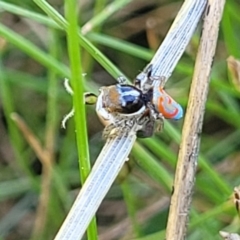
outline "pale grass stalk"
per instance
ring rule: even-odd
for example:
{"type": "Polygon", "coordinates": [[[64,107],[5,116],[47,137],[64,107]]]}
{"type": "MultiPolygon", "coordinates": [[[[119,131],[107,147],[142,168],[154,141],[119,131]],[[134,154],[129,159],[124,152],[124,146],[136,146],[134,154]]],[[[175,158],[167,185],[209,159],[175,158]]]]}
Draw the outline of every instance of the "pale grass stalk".
{"type": "Polygon", "coordinates": [[[183,134],[181,142],[176,171],[172,198],[171,199],[170,209],[166,233],[166,240],[185,240],[190,207],[195,179],[195,172],[196,172],[202,126],[209,85],[211,68],[215,52],[218,36],[219,26],[225,2],[225,0],[209,0],[204,19],[203,30],[197,57],[195,67],[186,114],[183,127],[183,134]]]}

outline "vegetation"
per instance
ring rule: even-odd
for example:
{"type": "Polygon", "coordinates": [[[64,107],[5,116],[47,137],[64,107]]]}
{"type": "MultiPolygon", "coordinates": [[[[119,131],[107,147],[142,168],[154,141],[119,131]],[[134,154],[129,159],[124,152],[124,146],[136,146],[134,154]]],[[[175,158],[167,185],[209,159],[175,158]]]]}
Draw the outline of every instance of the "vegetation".
{"type": "MultiPolygon", "coordinates": [[[[117,76],[125,74],[131,81],[144,68],[163,39],[180,6],[183,1],[141,1],[119,0],[109,2],[101,0],[93,1],[79,1],[79,23],[84,34],[75,35],[68,26],[67,21],[74,21],[68,1],[55,0],[48,3],[43,0],[26,1],[1,0],[0,47],[0,157],[0,239],[52,239],[56,233],[80,189],[82,183],[89,171],[88,151],[92,165],[104,143],[101,137],[102,126],[92,106],[86,106],[86,119],[84,108],[80,105],[83,85],[86,91],[97,93],[99,88],[104,85],[114,84],[117,76]],[[68,120],[66,130],[61,127],[62,118],[71,110],[73,103],[78,112],[75,117],[75,126],[73,119],[68,120]],[[63,87],[64,78],[69,78],[76,93],[73,102],[63,87]],[[85,151],[83,155],[77,153],[80,148],[85,148],[78,152],[85,151]],[[80,43],[81,49],[77,47],[76,40],[80,43]],[[83,78],[80,73],[87,73],[83,78]]],[[[240,26],[239,5],[236,1],[228,0],[226,4],[220,30],[218,46],[213,66],[209,94],[203,126],[200,155],[188,233],[188,239],[220,239],[218,231],[240,232],[240,220],[233,201],[233,189],[240,183],[240,140],[240,113],[239,70],[232,64],[229,72],[226,59],[230,56],[240,59],[240,26]]],[[[139,139],[132,152],[130,159],[121,172],[117,180],[106,197],[97,215],[99,239],[126,239],[147,240],[164,239],[166,222],[183,120],[178,122],[166,121],[163,131],[148,139],[139,139]]],[[[186,109],[188,94],[201,30],[199,26],[185,53],[167,84],[166,91],[186,109]]],[[[97,239],[94,220],[89,233],[92,239],[97,239]]]]}

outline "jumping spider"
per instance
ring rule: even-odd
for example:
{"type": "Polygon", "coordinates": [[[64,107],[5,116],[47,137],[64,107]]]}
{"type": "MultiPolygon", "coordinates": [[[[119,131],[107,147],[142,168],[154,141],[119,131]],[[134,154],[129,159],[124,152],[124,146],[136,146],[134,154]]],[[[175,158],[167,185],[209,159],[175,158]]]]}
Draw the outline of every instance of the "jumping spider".
{"type": "MultiPolygon", "coordinates": [[[[132,131],[137,133],[137,136],[143,138],[152,136],[154,132],[162,129],[164,118],[179,120],[183,115],[183,111],[180,105],[175,101],[164,91],[163,86],[165,79],[160,77],[152,76],[152,65],[148,65],[145,70],[138,75],[134,81],[134,85],[127,84],[127,80],[123,77],[118,78],[118,84],[100,88],[100,94],[97,98],[96,103],[96,111],[100,119],[105,126],[103,134],[104,139],[114,135],[121,135],[132,131]],[[153,86],[154,81],[160,81],[160,86],[153,86]]],[[[66,120],[74,114],[74,109],[63,119],[63,127],[65,124],[66,120]]],[[[65,86],[70,95],[74,93],[66,81],[65,86]]],[[[94,94],[88,94],[91,98],[96,97],[94,94]]]]}

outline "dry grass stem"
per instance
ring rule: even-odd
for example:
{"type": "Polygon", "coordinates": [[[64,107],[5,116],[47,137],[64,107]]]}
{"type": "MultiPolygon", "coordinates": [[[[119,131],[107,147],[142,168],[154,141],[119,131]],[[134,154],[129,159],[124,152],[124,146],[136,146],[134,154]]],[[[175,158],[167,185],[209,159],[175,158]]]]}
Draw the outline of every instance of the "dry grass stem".
{"type": "Polygon", "coordinates": [[[39,140],[38,139],[30,129],[27,125],[25,121],[16,113],[12,113],[11,116],[12,120],[14,121],[28,143],[34,151],[37,156],[43,165],[45,161],[46,163],[47,161],[47,159],[46,154],[39,140]]]}
{"type": "Polygon", "coordinates": [[[190,205],[191,203],[198,157],[203,118],[205,109],[210,78],[210,72],[217,42],[219,27],[225,1],[223,0],[209,0],[204,19],[203,30],[198,53],[196,61],[194,74],[190,92],[189,100],[183,128],[183,133],[178,160],[174,184],[174,190],[172,195],[166,235],[166,240],[181,240],[185,238],[187,227],[190,205]]]}
{"type": "Polygon", "coordinates": [[[11,116],[12,119],[16,124],[22,133],[26,140],[33,150],[41,162],[42,164],[42,172],[41,189],[41,193],[39,199],[39,203],[37,209],[36,217],[32,237],[33,235],[32,239],[38,239],[38,237],[44,229],[47,217],[48,209],[48,205],[50,197],[51,175],[52,165],[52,161],[51,154],[43,147],[38,139],[30,129],[22,118],[16,113],[12,113],[11,116]]]}

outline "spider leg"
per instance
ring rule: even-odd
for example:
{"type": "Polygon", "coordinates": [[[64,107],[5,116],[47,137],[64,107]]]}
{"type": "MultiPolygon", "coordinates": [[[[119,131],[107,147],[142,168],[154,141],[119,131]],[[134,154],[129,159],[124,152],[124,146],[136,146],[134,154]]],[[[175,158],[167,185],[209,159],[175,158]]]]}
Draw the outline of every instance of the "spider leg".
{"type": "Polygon", "coordinates": [[[117,79],[118,83],[122,85],[125,84],[127,84],[127,79],[123,76],[119,76],[117,79]]]}
{"type": "Polygon", "coordinates": [[[154,130],[155,132],[162,131],[164,124],[164,116],[156,110],[153,104],[152,103],[148,103],[149,114],[149,118],[153,120],[154,122],[154,130]]]}
{"type": "MultiPolygon", "coordinates": [[[[87,93],[84,93],[84,98],[85,104],[91,105],[96,103],[97,99],[97,96],[94,94],[89,92],[85,92],[87,93]]],[[[64,129],[66,128],[66,123],[70,118],[74,116],[74,109],[73,109],[66,115],[65,115],[63,119],[61,124],[64,129]]],[[[72,97],[74,93],[72,87],[70,86],[69,79],[65,78],[64,81],[64,86],[67,92],[68,92],[72,97]]]]}
{"type": "Polygon", "coordinates": [[[66,115],[65,115],[63,119],[61,125],[63,126],[61,127],[65,129],[66,127],[66,123],[70,118],[74,116],[74,109],[73,109],[66,115]]]}
{"type": "Polygon", "coordinates": [[[73,90],[70,85],[69,83],[69,79],[65,78],[64,81],[64,86],[67,92],[71,95],[75,94],[74,93],[73,90]]]}
{"type": "Polygon", "coordinates": [[[155,126],[155,121],[154,123],[153,119],[150,119],[143,125],[142,130],[141,128],[138,132],[137,130],[137,137],[142,138],[146,138],[151,137],[154,133],[155,129],[154,124],[155,126]]]}

